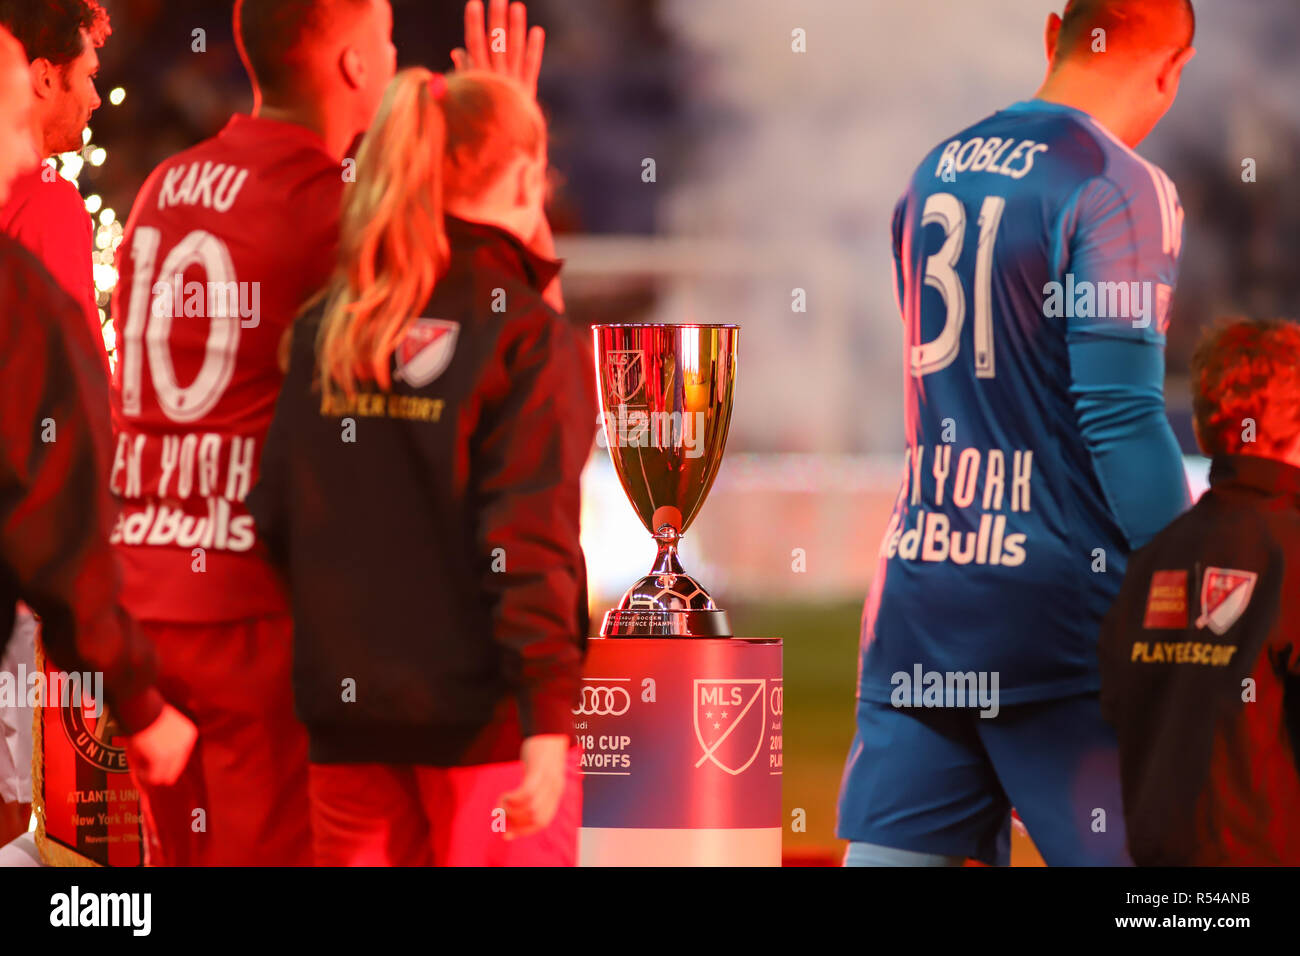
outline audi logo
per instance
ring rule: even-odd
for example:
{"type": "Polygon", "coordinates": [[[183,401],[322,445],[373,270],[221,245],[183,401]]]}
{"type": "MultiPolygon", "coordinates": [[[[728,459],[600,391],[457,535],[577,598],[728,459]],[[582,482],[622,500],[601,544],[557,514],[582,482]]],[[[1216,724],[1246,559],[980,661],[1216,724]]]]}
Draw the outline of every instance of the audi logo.
{"type": "Polygon", "coordinates": [[[571,711],[576,716],[619,716],[627,712],[630,707],[630,696],[624,687],[582,686],[579,706],[571,711]]]}
{"type": "Polygon", "coordinates": [[[770,695],[770,708],[774,716],[781,716],[783,712],[783,685],[779,685],[774,687],[770,695]]]}

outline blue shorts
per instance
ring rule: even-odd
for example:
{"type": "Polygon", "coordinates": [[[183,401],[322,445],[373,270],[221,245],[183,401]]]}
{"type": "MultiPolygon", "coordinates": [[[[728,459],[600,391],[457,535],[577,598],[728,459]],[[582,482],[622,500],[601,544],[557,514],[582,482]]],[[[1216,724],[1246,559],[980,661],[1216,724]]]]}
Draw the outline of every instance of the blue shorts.
{"type": "Polygon", "coordinates": [[[1013,805],[1048,865],[1132,865],[1127,853],[1116,737],[1101,715],[1096,693],[1003,707],[995,716],[983,719],[975,709],[935,708],[897,708],[888,703],[858,700],[857,731],[846,766],[840,794],[837,835],[843,839],[928,854],[969,858],[993,865],[1009,864],[1010,814],[1013,805]]]}

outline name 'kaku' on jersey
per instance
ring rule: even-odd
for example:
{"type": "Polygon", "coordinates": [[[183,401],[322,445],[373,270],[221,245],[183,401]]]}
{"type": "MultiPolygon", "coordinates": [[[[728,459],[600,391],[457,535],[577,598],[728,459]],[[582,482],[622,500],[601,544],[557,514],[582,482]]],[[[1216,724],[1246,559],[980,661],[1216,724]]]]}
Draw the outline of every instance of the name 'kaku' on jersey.
{"type": "Polygon", "coordinates": [[[287,612],[288,604],[278,572],[268,563],[244,499],[258,479],[262,448],[283,377],[277,361],[282,337],[309,296],[325,282],[334,261],[343,182],[339,166],[316,134],[306,128],[261,117],[235,116],[218,135],[164,162],[151,174],[139,193],[119,249],[113,316],[119,345],[113,392],[115,451],[111,486],[123,509],[113,535],[124,565],[124,602],[141,620],[220,621],[287,612]]]}

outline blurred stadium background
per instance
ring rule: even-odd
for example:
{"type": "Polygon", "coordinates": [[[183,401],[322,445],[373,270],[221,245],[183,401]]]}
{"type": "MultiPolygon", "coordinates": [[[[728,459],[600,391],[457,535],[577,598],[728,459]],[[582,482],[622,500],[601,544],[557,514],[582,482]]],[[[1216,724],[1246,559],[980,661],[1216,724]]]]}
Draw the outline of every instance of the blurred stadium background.
{"type": "MultiPolygon", "coordinates": [[[[539,95],[552,120],[553,219],[566,260],[565,291],[575,321],[728,322],[743,326],[737,404],[728,451],[714,490],[685,542],[684,559],[747,636],[780,636],[787,642],[786,809],[806,811],[807,831],[786,834],[790,855],[828,858],[839,851],[832,829],[840,769],[851,737],[858,621],[901,463],[901,336],[891,284],[889,224],[893,206],[917,159],[938,140],[1035,90],[1043,74],[1042,28],[1061,0],[644,0],[529,0],[530,18],[549,32],[539,95]],[[791,50],[794,29],[806,32],[806,53],[791,50]],[[795,289],[806,294],[806,312],[792,311],[795,289]],[[655,182],[641,179],[646,158],[655,160],[655,182]],[[795,570],[795,549],[803,549],[807,570],[795,570]]],[[[1185,369],[1201,328],[1225,314],[1300,317],[1300,177],[1300,7],[1295,0],[1198,0],[1198,55],[1186,74],[1179,103],[1141,151],[1171,173],[1186,209],[1187,241],[1169,338],[1167,404],[1195,486],[1203,485],[1205,462],[1194,455],[1185,369]],[[1257,161],[1257,182],[1242,182],[1246,159],[1257,161]]],[[[96,276],[106,320],[120,229],[142,180],[161,159],[212,134],[252,100],[231,36],[231,0],[105,0],[115,31],[101,55],[101,107],[82,153],[60,156],[59,168],[78,183],[98,224],[96,276]]],[[[599,448],[586,475],[585,535],[595,621],[648,566],[653,549],[599,448]]],[[[393,0],[400,63],[445,69],[461,35],[459,0],[393,0]]]]}

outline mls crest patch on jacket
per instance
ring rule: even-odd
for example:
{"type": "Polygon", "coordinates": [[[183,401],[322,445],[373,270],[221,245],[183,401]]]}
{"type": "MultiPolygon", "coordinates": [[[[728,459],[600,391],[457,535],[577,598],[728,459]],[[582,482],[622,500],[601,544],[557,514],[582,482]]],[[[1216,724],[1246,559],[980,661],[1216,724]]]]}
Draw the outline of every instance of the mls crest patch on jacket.
{"type": "Polygon", "coordinates": [[[918,167],[893,216],[893,245],[898,301],[903,321],[905,440],[901,481],[863,619],[860,698],[888,703],[894,674],[923,671],[998,673],[1003,705],[1096,691],[1095,630],[1120,584],[1126,556],[1188,506],[1182,459],[1163,407],[1164,337],[1181,252],[1183,217],[1172,182],[1083,111],[1032,100],[1016,104],[939,143],[918,167]]]}
{"type": "Polygon", "coordinates": [[[1253,456],[1221,456],[1212,462],[1210,490],[1195,505],[1132,557],[1118,599],[1104,621],[1099,646],[1102,712],[1116,730],[1120,749],[1123,798],[1130,853],[1138,865],[1300,865],[1300,537],[1300,468],[1253,456]]]}
{"type": "Polygon", "coordinates": [[[1217,635],[1223,635],[1244,613],[1249,603],[1258,575],[1254,572],[1208,567],[1203,571],[1201,597],[1201,614],[1196,623],[1198,628],[1207,627],[1217,635]]]}
{"type": "Polygon", "coordinates": [[[448,366],[453,356],[460,327],[459,323],[449,320],[422,317],[414,321],[395,353],[396,370],[394,378],[416,388],[421,388],[433,382],[448,366]]]}

